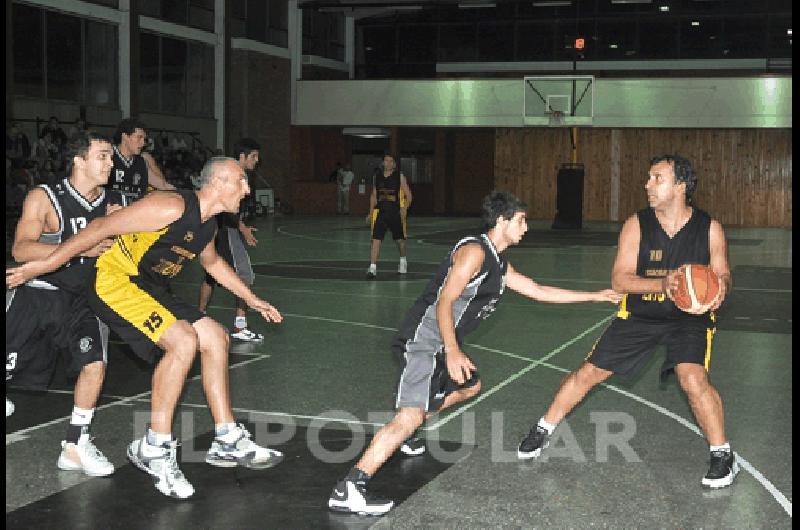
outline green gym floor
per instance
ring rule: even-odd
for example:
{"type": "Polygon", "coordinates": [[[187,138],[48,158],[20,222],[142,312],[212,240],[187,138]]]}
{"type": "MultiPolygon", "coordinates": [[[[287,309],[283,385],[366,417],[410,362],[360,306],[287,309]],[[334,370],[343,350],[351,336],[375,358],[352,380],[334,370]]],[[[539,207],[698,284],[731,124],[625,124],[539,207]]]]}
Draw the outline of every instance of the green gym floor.
{"type": "MultiPolygon", "coordinates": [[[[251,311],[249,326],[267,336],[263,344],[232,343],[230,376],[235,414],[251,427],[257,441],[284,451],[287,459],[276,468],[262,471],[212,468],[202,462],[213,428],[195,366],[186,384],[174,431],[182,443],[181,467],[198,492],[189,501],[173,501],[156,492],[147,476],[126,462],[125,445],[142,434],[147,419],[151,369],[134,359],[125,345],[113,342],[106,381],[92,429],[96,444],[118,468],[110,478],[93,478],[58,470],[55,465],[71,408],[71,383],[57,378],[48,392],[6,391],[18,409],[6,422],[6,521],[10,528],[533,528],[789,528],[792,523],[792,315],[792,230],[727,228],[734,289],[720,310],[709,374],[725,403],[726,432],[743,468],[730,489],[706,491],[699,484],[708,467],[708,447],[674,378],[658,380],[663,349],[632,379],[613,378],[591,392],[555,432],[551,445],[537,461],[517,461],[515,447],[545,410],[564,375],[578,366],[615,313],[612,304],[541,305],[508,291],[494,315],[469,337],[465,350],[479,369],[483,387],[478,397],[430,419],[422,431],[430,450],[422,457],[394,456],[370,483],[374,491],[397,500],[398,505],[383,519],[330,514],[325,506],[332,487],[357,459],[377,427],[391,417],[399,369],[388,348],[395,329],[453,243],[480,228],[476,218],[409,218],[408,275],[396,274],[398,251],[388,236],[383,245],[376,282],[365,280],[370,241],[362,216],[257,218],[259,245],[250,252],[257,275],[254,290],[284,313],[283,324],[267,324],[251,311]]],[[[544,284],[591,290],[609,287],[619,224],[586,222],[582,231],[552,231],[546,221],[534,221],[522,243],[506,252],[514,268],[544,284]]],[[[231,328],[234,300],[227,292],[217,291],[208,314],[231,328]]],[[[187,300],[196,301],[202,271],[194,264],[173,286],[187,300]]]]}

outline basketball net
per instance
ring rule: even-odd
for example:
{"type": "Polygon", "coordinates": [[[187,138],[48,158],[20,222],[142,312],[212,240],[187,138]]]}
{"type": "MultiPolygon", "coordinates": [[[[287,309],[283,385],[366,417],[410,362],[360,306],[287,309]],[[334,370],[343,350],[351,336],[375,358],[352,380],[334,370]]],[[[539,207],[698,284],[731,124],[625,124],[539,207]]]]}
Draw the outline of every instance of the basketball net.
{"type": "Polygon", "coordinates": [[[546,111],[545,113],[548,117],[548,126],[553,127],[557,127],[564,126],[564,111],[553,110],[551,111],[546,111]]]}

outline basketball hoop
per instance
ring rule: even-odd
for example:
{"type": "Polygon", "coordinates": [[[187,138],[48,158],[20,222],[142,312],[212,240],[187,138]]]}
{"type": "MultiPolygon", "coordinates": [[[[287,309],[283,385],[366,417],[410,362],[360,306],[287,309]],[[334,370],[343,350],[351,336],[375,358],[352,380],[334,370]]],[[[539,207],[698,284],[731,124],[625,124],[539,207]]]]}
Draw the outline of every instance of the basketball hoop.
{"type": "Polygon", "coordinates": [[[545,113],[548,118],[548,126],[553,127],[560,127],[565,125],[564,116],[564,111],[553,110],[551,111],[546,111],[545,113]]]}

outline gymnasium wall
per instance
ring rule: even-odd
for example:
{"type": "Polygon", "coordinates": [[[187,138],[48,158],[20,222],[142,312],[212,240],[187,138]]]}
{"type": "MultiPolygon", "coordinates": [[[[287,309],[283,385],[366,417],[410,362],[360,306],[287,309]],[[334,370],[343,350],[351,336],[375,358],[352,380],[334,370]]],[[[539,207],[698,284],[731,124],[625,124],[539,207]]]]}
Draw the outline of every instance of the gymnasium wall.
{"type": "MultiPolygon", "coordinates": [[[[578,130],[577,161],[585,165],[583,220],[606,221],[623,221],[631,214],[646,205],[644,186],[650,158],[656,154],[677,153],[692,161],[699,179],[695,203],[727,225],[792,228],[792,129],[607,129],[585,128],[578,130]]],[[[556,178],[559,165],[571,161],[571,147],[567,128],[497,128],[495,138],[495,187],[513,191],[530,204],[529,218],[551,219],[555,216],[556,178]]]]}

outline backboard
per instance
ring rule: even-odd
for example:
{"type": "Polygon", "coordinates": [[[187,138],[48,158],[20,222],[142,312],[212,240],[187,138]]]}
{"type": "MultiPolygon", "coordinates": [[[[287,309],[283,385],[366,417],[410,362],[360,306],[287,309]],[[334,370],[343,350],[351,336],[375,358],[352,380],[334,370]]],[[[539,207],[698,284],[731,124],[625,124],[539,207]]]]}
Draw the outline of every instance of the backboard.
{"type": "Polygon", "coordinates": [[[524,94],[523,123],[529,126],[589,126],[593,125],[594,103],[593,95],[594,81],[594,76],[587,75],[579,76],[565,76],[525,76],[523,80],[524,94]]]}

